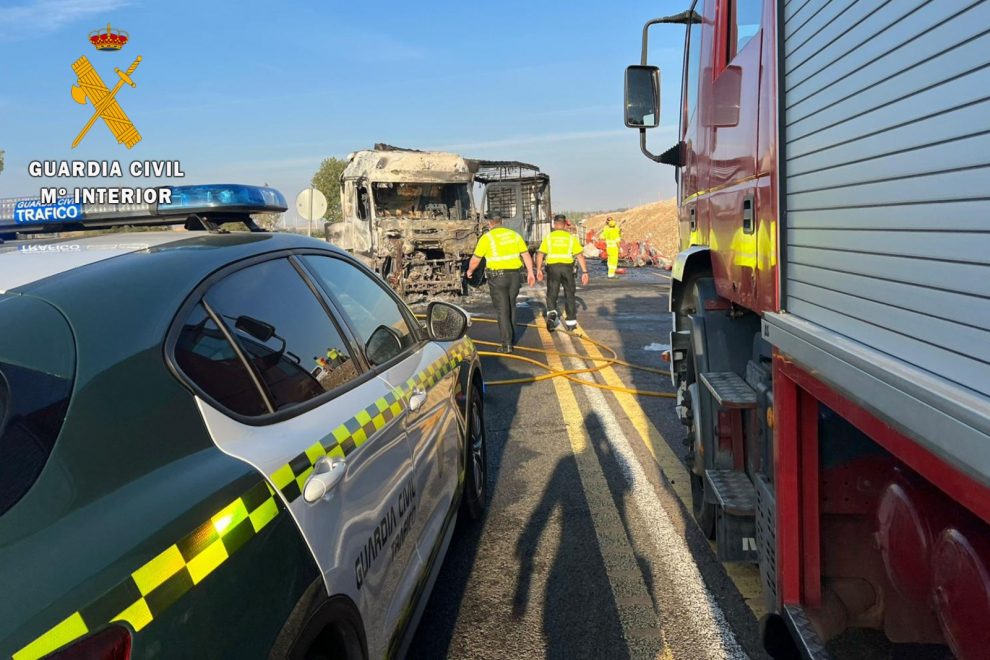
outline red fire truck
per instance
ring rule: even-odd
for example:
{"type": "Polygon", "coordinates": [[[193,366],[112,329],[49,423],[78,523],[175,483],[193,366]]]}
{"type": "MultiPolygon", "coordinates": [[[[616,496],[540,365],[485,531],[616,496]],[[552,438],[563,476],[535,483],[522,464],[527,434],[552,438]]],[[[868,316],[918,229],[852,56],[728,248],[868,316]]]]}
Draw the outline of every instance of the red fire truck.
{"type": "Polygon", "coordinates": [[[792,643],[803,657],[827,657],[826,644],[850,628],[880,628],[893,643],[947,644],[958,658],[990,658],[990,121],[990,2],[959,0],[698,0],[684,13],[648,22],[643,31],[642,60],[626,72],[625,124],[639,130],[643,153],[673,167],[678,186],[681,249],[672,272],[670,360],[679,416],[689,430],[694,515],[724,561],[758,562],[771,615],[763,621],[766,648],[781,658],[792,643]],[[647,63],[648,30],[656,24],[680,24],[686,32],[677,144],[657,156],[648,151],[645,130],[659,125],[659,71],[647,63]]]}

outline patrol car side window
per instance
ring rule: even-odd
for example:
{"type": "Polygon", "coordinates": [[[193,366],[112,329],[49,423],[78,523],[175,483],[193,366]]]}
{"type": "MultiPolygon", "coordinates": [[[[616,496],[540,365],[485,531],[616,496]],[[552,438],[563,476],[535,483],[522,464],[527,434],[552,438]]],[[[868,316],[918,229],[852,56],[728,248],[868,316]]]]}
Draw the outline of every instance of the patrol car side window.
{"type": "Polygon", "coordinates": [[[210,308],[223,320],[265,387],[275,410],[281,410],[307,401],[343,385],[359,375],[346,341],[316,296],[293,266],[285,259],[277,259],[250,266],[232,273],[207,292],[205,299],[210,308]]]}
{"type": "Polygon", "coordinates": [[[208,315],[202,305],[198,304],[183,323],[177,339],[174,351],[176,362],[180,369],[207,394],[218,403],[236,413],[248,416],[256,416],[266,414],[268,410],[261,393],[257,388],[247,368],[221,330],[208,315]]]}
{"type": "Polygon", "coordinates": [[[379,366],[395,358],[417,342],[410,320],[411,314],[404,304],[388,293],[380,283],[353,265],[343,260],[330,257],[307,255],[302,259],[338,302],[355,329],[362,344],[384,335],[380,328],[384,328],[395,341],[383,342],[373,341],[377,349],[367,356],[374,366],[379,366]],[[381,348],[387,346],[387,350],[381,348]]]}

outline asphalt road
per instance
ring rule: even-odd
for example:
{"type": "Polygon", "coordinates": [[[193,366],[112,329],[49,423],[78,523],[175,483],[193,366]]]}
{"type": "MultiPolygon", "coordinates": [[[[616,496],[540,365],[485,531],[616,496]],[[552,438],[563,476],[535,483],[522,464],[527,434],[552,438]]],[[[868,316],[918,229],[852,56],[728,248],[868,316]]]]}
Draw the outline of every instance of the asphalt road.
{"type": "MultiPolygon", "coordinates": [[[[683,429],[673,416],[671,400],[636,396],[621,401],[616,394],[559,379],[527,384],[488,387],[485,410],[491,485],[488,512],[480,523],[458,530],[417,632],[409,658],[713,658],[762,657],[755,616],[697,528],[641,436],[643,416],[652,420],[672,451],[682,454],[683,429]],[[629,415],[630,400],[641,408],[638,415],[629,415]]],[[[642,350],[653,342],[666,343],[669,321],[665,312],[667,281],[652,270],[641,269],[623,280],[608,282],[596,268],[592,285],[579,290],[579,319],[589,336],[614,348],[624,360],[661,368],[659,351],[642,350]]],[[[559,333],[525,327],[518,346],[584,353],[583,343],[559,333]]],[[[499,357],[483,357],[486,382],[515,379],[544,373],[536,366],[499,357]]],[[[611,373],[628,387],[670,392],[669,378],[617,368],[611,373]]],[[[519,323],[532,323],[544,313],[542,286],[520,293],[519,323]]],[[[496,341],[496,325],[478,321],[469,332],[475,340],[496,341]]],[[[580,369],[586,363],[517,350],[517,354],[580,369]]],[[[466,307],[491,319],[491,307],[478,295],[466,307]]]]}
{"type": "MultiPolygon", "coordinates": [[[[754,566],[722,565],[690,514],[690,487],[683,461],[685,431],[674,414],[672,399],[608,391],[557,378],[534,383],[501,386],[494,383],[546,373],[537,366],[499,356],[482,356],[487,388],[485,409],[490,483],[488,510],[480,522],[457,529],[409,654],[410,658],[642,658],[669,660],[763,657],[756,620],[765,610],[758,570],[754,566]]],[[[624,362],[663,369],[659,354],[669,341],[670,321],[667,311],[668,274],[654,269],[630,269],[626,276],[610,282],[596,263],[589,286],[578,289],[580,333],[612,348],[624,362]]],[[[519,347],[599,356],[597,349],[562,332],[549,333],[543,328],[544,285],[522,290],[517,308],[519,323],[540,323],[523,329],[515,352],[558,368],[586,369],[587,361],[523,351],[519,347]]],[[[671,392],[670,377],[614,366],[576,379],[644,391],[671,392]]],[[[896,658],[882,635],[855,631],[830,646],[837,658],[896,658]]],[[[497,342],[497,327],[479,320],[493,317],[487,293],[481,292],[459,303],[480,317],[468,333],[477,341],[497,342]]]]}

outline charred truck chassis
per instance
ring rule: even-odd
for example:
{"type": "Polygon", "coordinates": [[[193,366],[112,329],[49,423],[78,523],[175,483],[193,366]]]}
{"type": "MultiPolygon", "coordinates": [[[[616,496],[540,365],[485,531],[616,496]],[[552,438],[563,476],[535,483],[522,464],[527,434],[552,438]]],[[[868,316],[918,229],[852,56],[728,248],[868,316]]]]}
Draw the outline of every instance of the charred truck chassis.
{"type": "Polygon", "coordinates": [[[467,283],[464,272],[481,231],[481,226],[466,228],[463,222],[450,222],[434,221],[425,226],[423,220],[383,220],[379,226],[380,241],[375,254],[374,269],[402,296],[420,293],[432,294],[449,292],[466,294],[467,283]]]}

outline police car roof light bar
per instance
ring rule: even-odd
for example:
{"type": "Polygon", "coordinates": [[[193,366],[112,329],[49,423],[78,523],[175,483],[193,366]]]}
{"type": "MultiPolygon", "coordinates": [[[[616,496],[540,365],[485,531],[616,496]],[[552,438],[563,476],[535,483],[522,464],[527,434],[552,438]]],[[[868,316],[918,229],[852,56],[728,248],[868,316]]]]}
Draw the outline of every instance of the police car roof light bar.
{"type": "Polygon", "coordinates": [[[214,184],[210,185],[164,186],[172,192],[170,202],[119,204],[76,204],[72,198],[59,198],[55,204],[42,204],[38,198],[23,198],[0,200],[0,235],[8,236],[13,233],[47,233],[102,229],[128,225],[184,225],[188,228],[215,230],[216,226],[225,222],[242,222],[252,231],[261,231],[249,216],[258,213],[281,213],[287,210],[286,200],[279,191],[271,188],[236,184],[214,184]]]}

